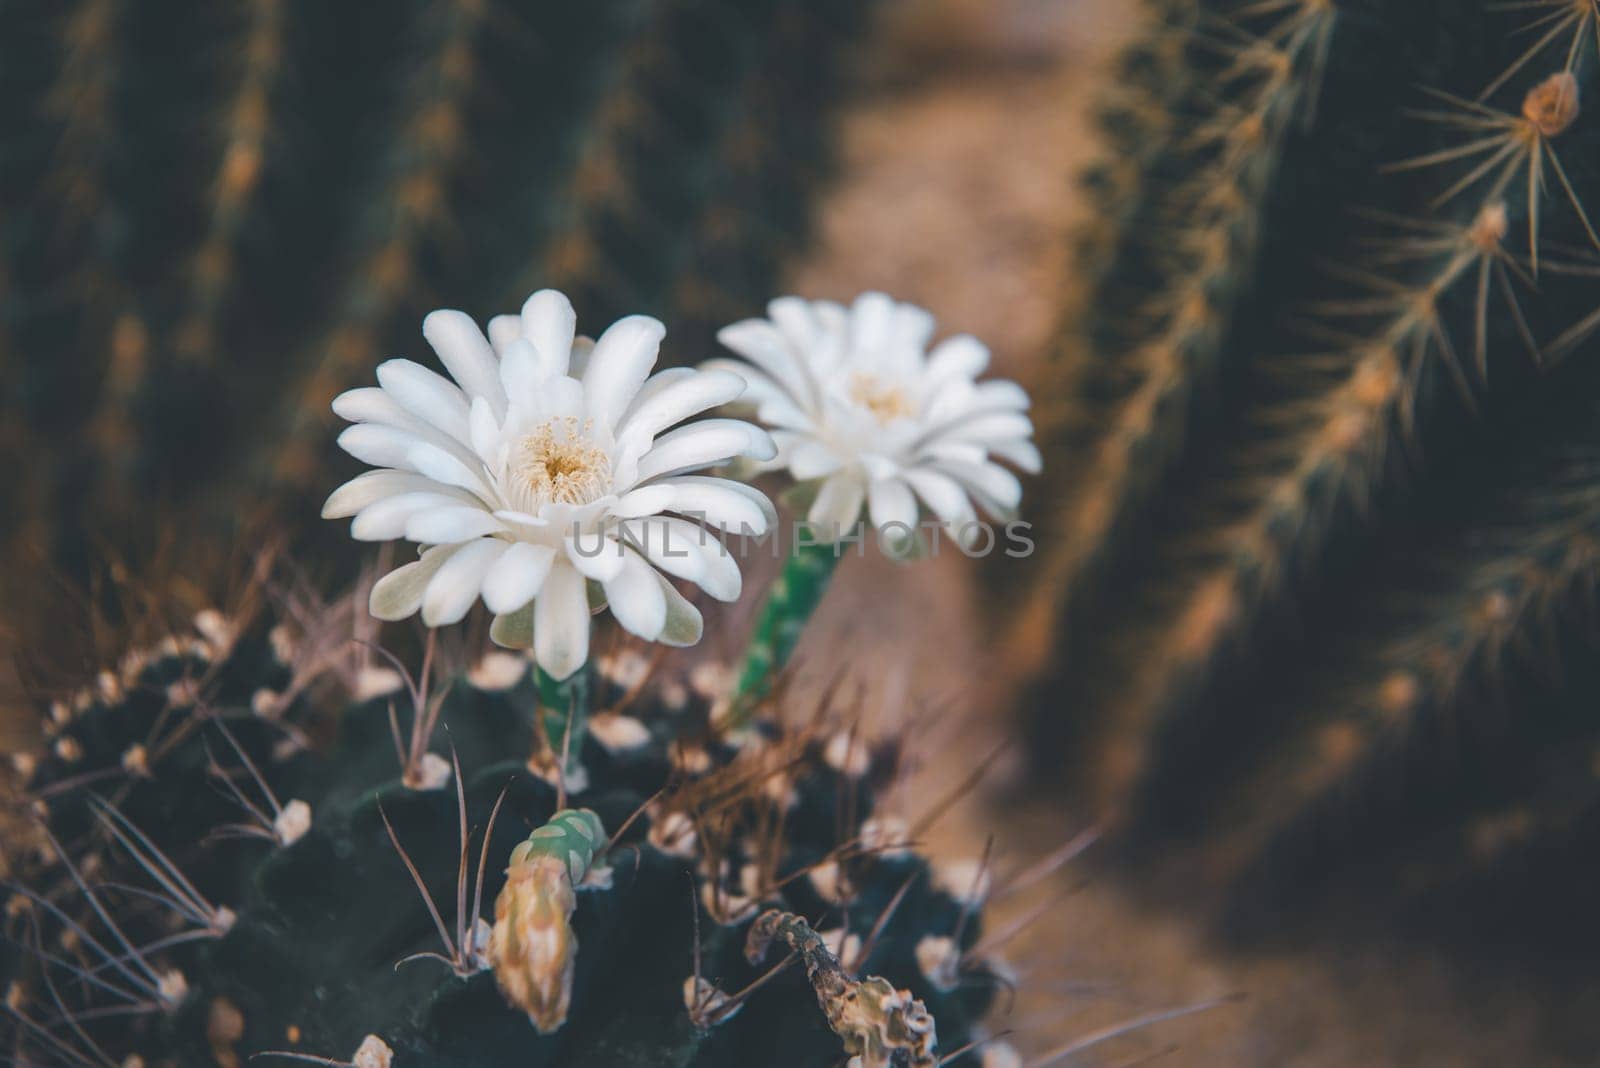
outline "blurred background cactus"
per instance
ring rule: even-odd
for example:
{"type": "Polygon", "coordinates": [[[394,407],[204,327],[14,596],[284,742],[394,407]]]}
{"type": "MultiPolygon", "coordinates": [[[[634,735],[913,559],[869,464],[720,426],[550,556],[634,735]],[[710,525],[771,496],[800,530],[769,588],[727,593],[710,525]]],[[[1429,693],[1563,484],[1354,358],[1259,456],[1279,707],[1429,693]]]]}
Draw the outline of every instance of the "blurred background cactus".
{"type": "Polygon", "coordinates": [[[1112,153],[1085,184],[1100,210],[1079,243],[1080,291],[1062,327],[1050,414],[1056,441],[1040,555],[1005,578],[1040,591],[1008,637],[1032,680],[1025,695],[1038,767],[1122,828],[1123,856],[1148,878],[1149,864],[1189,872],[1182,891],[1247,936],[1343,931],[1348,921],[1508,948],[1551,966],[1551,946],[1591,945],[1600,928],[1564,885],[1594,885],[1599,621],[1594,614],[1600,481],[1595,335],[1600,329],[1600,123],[1583,110],[1600,71],[1600,10],[1588,0],[1502,5],[1466,0],[1285,0],[1261,3],[1151,3],[1100,116],[1112,153]]]}
{"type": "Polygon", "coordinates": [[[246,0],[233,4],[26,3],[6,4],[0,54],[0,200],[29,210],[8,212],[0,232],[0,352],[4,352],[4,535],[14,544],[48,547],[48,562],[77,576],[106,544],[135,544],[188,521],[211,536],[235,533],[240,516],[267,513],[299,534],[327,488],[328,402],[388,356],[417,350],[421,315],[444,304],[486,318],[545,285],[570,292],[586,322],[609,322],[627,312],[657,314],[673,324],[668,360],[703,359],[715,326],[757,309],[776,287],[776,269],[807,229],[809,199],[829,164],[827,131],[846,53],[864,30],[873,5],[835,0],[625,0],[559,5],[482,0],[420,0],[374,8],[285,0],[246,0]]]}

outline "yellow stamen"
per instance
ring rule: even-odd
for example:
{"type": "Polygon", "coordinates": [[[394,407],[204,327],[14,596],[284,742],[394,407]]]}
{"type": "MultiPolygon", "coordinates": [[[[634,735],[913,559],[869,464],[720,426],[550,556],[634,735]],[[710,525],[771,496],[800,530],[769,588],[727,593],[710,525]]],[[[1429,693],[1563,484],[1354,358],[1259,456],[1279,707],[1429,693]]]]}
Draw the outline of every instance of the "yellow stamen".
{"type": "Polygon", "coordinates": [[[607,492],[610,478],[609,458],[605,450],[591,443],[588,436],[592,428],[592,421],[570,418],[554,420],[520,439],[514,447],[511,465],[513,475],[522,480],[532,495],[535,504],[551,503],[586,504],[607,492]]]}
{"type": "Polygon", "coordinates": [[[868,410],[881,423],[885,424],[914,414],[910,399],[901,388],[884,382],[873,375],[858,372],[852,375],[850,385],[850,399],[868,410]]]}

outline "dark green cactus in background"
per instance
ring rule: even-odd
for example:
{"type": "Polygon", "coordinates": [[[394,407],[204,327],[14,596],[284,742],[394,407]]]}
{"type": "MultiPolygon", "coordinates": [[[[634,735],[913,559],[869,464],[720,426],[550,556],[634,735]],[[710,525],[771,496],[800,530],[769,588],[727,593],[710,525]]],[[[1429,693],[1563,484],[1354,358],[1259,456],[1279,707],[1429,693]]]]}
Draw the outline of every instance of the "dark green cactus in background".
{"type": "Polygon", "coordinates": [[[267,511],[299,535],[329,479],[321,466],[333,421],[327,403],[390,355],[415,349],[421,314],[447,303],[484,318],[546,285],[570,292],[586,322],[650,312],[673,322],[671,361],[692,362],[709,354],[713,328],[756,309],[775,287],[776,268],[807,232],[809,196],[828,168],[829,110],[841,90],[846,47],[859,37],[873,5],[837,0],[609,0],[572,4],[490,0],[413,0],[381,5],[255,0],[227,3],[19,0],[0,9],[0,330],[3,534],[77,576],[103,540],[134,542],[197,520],[204,532],[233,532],[240,517],[267,511]]]}
{"type": "Polygon", "coordinates": [[[1600,352],[1600,126],[1593,103],[1600,72],[1600,7],[1588,0],[1499,5],[1481,0],[1194,0],[1150,3],[1140,37],[1123,57],[1102,120],[1113,154],[1086,182],[1099,207],[1081,243],[1078,277],[1042,422],[1056,447],[1034,516],[1042,548],[1025,580],[1040,593],[1009,644],[1033,664],[1027,696],[1039,765],[1120,823],[1130,861],[1161,859],[1208,877],[1185,890],[1253,934],[1349,914],[1433,930],[1453,924],[1515,941],[1535,929],[1587,945],[1600,932],[1587,905],[1557,915],[1543,904],[1575,898],[1546,878],[1563,855],[1569,888],[1594,871],[1600,729],[1600,624],[1593,600],[1600,573],[1600,352]],[[1055,621],[1046,642],[1026,630],[1042,618],[1055,621]]]}
{"type": "Polygon", "coordinates": [[[544,828],[562,802],[545,771],[552,767],[528,661],[502,651],[415,683],[363,648],[331,640],[351,619],[349,606],[312,608],[304,601],[277,627],[205,612],[192,633],[126,656],[94,685],[52,706],[48,755],[20,760],[25,826],[10,849],[5,1054],[16,1064],[236,1065],[268,1052],[369,1066],[396,1065],[833,1065],[853,1051],[878,1068],[980,1062],[978,1021],[1010,973],[990,961],[978,904],[1000,877],[985,864],[954,876],[917,855],[914,827],[873,803],[899,772],[897,744],[870,747],[854,728],[802,716],[725,732],[710,725],[706,698],[670,678],[649,679],[644,656],[626,651],[609,659],[581,757],[587,783],[571,782],[568,813],[544,828]],[[565,834],[588,842],[573,918],[576,952],[568,1005],[534,1022],[500,993],[516,986],[498,954],[507,862],[552,855],[565,834]],[[438,713],[431,751],[405,746],[414,697],[438,713]],[[766,947],[775,929],[809,938],[803,955],[766,947]],[[355,694],[331,719],[316,709],[333,690],[355,694]]]}

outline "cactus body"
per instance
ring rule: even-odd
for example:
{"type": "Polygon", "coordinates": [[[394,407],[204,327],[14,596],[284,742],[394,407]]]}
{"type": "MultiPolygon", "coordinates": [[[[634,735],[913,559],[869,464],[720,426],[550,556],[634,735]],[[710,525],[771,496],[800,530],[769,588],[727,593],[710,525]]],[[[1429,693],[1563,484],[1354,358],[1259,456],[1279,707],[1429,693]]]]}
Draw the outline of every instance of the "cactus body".
{"type": "Polygon", "coordinates": [[[1500,851],[1465,848],[1490,823],[1571,836],[1593,730],[1595,621],[1586,599],[1594,587],[1596,346],[1600,125],[1586,109],[1600,73],[1593,5],[1556,2],[1507,8],[1474,0],[1288,0],[1282,3],[1155,3],[1104,120],[1120,157],[1096,171],[1091,188],[1105,208],[1083,243],[1084,293],[1071,303],[1055,378],[1051,515],[1034,515],[1044,540],[1029,581],[1040,593],[1028,621],[1054,620],[1028,690],[1039,765],[1117,816],[1132,842],[1205,858],[1215,896],[1240,931],[1276,931],[1314,899],[1369,917],[1425,916],[1430,892],[1455,894],[1500,851]]]}
{"type": "Polygon", "coordinates": [[[641,698],[623,714],[611,709],[635,680],[601,683],[581,757],[588,784],[559,812],[556,789],[520,755],[548,752],[535,715],[537,688],[527,662],[504,652],[447,684],[440,715],[454,758],[442,776],[401,777],[388,717],[400,680],[366,669],[366,694],[330,720],[313,714],[304,680],[313,650],[278,629],[212,623],[218,641],[184,638],[129,657],[52,717],[52,753],[29,770],[27,849],[17,856],[6,932],[27,951],[12,958],[6,1049],[25,1063],[95,1046],[149,1064],[230,1064],[277,1051],[347,1059],[355,1049],[410,1065],[822,1065],[840,1060],[844,1046],[801,968],[745,959],[746,934],[761,907],[803,912],[831,939],[834,966],[922,1000],[946,1051],[967,1043],[997,984],[974,954],[955,988],[932,983],[917,960],[919,942],[952,933],[969,949],[981,925],[904,841],[878,834],[865,849],[874,785],[890,772],[887,755],[835,768],[824,738],[761,724],[728,738],[707,729],[704,700],[641,698]]]}
{"type": "Polygon", "coordinates": [[[782,0],[621,0],[569,5],[490,0],[411,0],[378,8],[291,0],[245,0],[233,5],[24,2],[7,6],[1,47],[0,200],[28,207],[0,225],[0,356],[8,370],[0,399],[7,511],[1,531],[80,577],[102,540],[143,550],[163,532],[194,522],[196,538],[235,534],[240,517],[271,510],[297,536],[314,494],[328,484],[329,401],[391,355],[416,352],[421,313],[449,302],[484,320],[545,285],[571,292],[586,322],[650,312],[674,322],[672,362],[709,356],[712,328],[756,308],[807,226],[809,194],[827,170],[827,116],[841,84],[845,45],[857,37],[871,4],[782,0]]]}

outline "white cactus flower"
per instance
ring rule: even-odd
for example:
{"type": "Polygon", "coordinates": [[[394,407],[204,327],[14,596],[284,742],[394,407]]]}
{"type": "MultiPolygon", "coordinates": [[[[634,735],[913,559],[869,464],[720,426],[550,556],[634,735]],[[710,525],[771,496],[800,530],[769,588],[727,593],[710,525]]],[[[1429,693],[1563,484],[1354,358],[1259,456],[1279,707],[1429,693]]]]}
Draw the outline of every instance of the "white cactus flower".
{"type": "Polygon", "coordinates": [[[776,516],[764,495],[738,482],[695,473],[739,457],[770,459],[776,452],[766,431],[733,419],[683,420],[733,400],[745,389],[742,378],[729,372],[675,368],[651,375],[665,329],[656,319],[632,315],[610,326],[597,341],[576,337],[573,307],[562,293],[545,289],[530,296],[519,315],[492,319],[487,337],[466,313],[444,309],[427,315],[422,330],[450,378],[402,358],[378,366],[378,386],[347,391],[334,401],[334,412],[355,424],[340,434],[339,445],[374,468],[334,491],[323,508],[324,518],[353,518],[352,535],[362,541],[409,540],[422,544],[421,556],[379,580],[371,594],[371,611],[385,621],[420,613],[430,628],[456,623],[480,596],[495,618],[492,636],[504,646],[533,647],[538,665],[555,678],[566,678],[588,659],[591,608],[604,603],[624,628],[648,640],[684,646],[699,641],[701,615],[665,577],[688,579],[720,601],[737,600],[742,580],[737,560],[705,526],[764,534],[776,516]]]}
{"type": "Polygon", "coordinates": [[[787,469],[797,482],[817,485],[807,520],[819,536],[837,536],[855,526],[865,504],[872,526],[906,536],[918,526],[923,507],[966,545],[978,534],[976,506],[1002,521],[1013,518],[1023,490],[1016,476],[994,460],[1002,460],[1032,474],[1041,467],[1024,389],[1008,380],[975,381],[989,363],[989,349],[970,335],[954,335],[928,350],[936,322],[926,310],[870,291],[849,306],[785,296],[768,304],[768,318],[741,321],[721,329],[718,340],[743,358],[708,360],[704,369],[737,371],[749,385],[743,400],[755,406],[758,420],[770,427],[779,452],[771,467],[787,469]]]}

